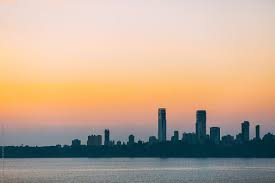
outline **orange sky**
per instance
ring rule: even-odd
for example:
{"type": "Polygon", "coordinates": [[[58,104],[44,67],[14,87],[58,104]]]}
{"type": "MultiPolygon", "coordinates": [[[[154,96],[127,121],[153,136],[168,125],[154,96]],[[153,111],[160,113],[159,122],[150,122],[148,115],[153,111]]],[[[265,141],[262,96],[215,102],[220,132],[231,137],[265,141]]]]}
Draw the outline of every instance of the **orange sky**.
{"type": "MultiPolygon", "coordinates": [[[[4,1],[0,3],[0,114],[10,135],[14,137],[8,142],[12,144],[27,143],[40,129],[46,129],[60,143],[69,142],[72,138],[64,128],[71,132],[75,129],[79,129],[80,138],[84,140],[89,133],[100,132],[108,126],[112,129],[116,138],[127,138],[127,134],[134,133],[144,139],[148,136],[156,133],[157,107],[167,107],[169,133],[176,128],[181,131],[194,131],[195,110],[203,108],[208,111],[208,127],[215,125],[221,126],[223,133],[238,133],[242,120],[250,120],[253,126],[258,123],[263,125],[263,131],[275,132],[275,33],[275,4],[271,1],[213,2],[147,1],[132,2],[70,1],[47,1],[41,2],[31,1],[4,1]]],[[[30,142],[34,144],[54,144],[54,140],[45,141],[42,137],[30,142]]]]}

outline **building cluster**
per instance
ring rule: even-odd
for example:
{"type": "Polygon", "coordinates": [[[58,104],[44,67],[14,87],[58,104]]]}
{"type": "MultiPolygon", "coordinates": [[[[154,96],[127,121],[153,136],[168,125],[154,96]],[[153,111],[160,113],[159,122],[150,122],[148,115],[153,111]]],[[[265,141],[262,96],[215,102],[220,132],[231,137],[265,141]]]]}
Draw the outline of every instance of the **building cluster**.
{"type": "MultiPolygon", "coordinates": [[[[183,133],[181,140],[179,136],[179,131],[175,131],[170,141],[167,140],[167,130],[166,109],[164,108],[158,108],[158,137],[150,136],[149,139],[148,144],[163,143],[169,142],[171,143],[177,143],[181,142],[187,144],[204,144],[208,143],[215,144],[242,144],[246,143],[250,141],[250,124],[248,121],[244,121],[241,125],[241,132],[235,136],[230,135],[226,135],[221,137],[221,132],[220,127],[210,127],[210,134],[208,135],[206,130],[207,114],[205,110],[198,110],[196,113],[195,133],[183,133]]],[[[92,135],[88,136],[87,146],[100,146],[102,145],[107,146],[111,146],[115,145],[115,141],[110,141],[110,133],[109,129],[105,129],[104,134],[104,144],[102,144],[102,135],[92,135]]],[[[253,141],[261,141],[260,132],[260,125],[256,125],[255,129],[256,135],[253,141]]],[[[135,139],[135,135],[129,135],[127,145],[131,146],[132,145],[136,144],[135,139]]],[[[74,139],[72,142],[72,146],[80,146],[82,142],[78,139],[74,139]]],[[[274,139],[275,136],[269,133],[263,137],[274,139]]],[[[126,143],[119,141],[117,141],[116,145],[126,145],[126,143]]],[[[140,140],[136,143],[140,144],[145,143],[140,140]]]]}

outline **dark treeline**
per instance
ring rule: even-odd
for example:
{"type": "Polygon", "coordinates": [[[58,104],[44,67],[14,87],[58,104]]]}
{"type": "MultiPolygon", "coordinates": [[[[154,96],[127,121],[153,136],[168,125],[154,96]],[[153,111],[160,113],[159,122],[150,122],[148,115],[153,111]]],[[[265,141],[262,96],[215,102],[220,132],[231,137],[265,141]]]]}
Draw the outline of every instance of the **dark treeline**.
{"type": "Polygon", "coordinates": [[[34,158],[75,157],[248,157],[271,158],[275,158],[275,141],[251,141],[245,144],[219,144],[217,145],[208,143],[206,144],[185,144],[180,141],[178,142],[170,142],[150,144],[148,143],[136,143],[131,145],[127,145],[99,146],[88,146],[84,145],[76,146],[59,146],[61,145],[53,146],[36,147],[24,146],[9,146],[5,147],[5,158],[34,158]]]}

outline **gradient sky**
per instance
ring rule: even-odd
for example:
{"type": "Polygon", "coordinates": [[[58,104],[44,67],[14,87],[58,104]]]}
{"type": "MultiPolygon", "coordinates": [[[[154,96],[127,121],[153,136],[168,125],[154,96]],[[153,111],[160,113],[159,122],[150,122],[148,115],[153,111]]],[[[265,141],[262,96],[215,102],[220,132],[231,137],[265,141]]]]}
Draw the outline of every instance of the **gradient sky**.
{"type": "Polygon", "coordinates": [[[26,144],[33,145],[44,145],[67,144],[74,138],[80,138],[85,144],[88,135],[95,133],[103,133],[104,128],[110,128],[112,139],[126,140],[131,132],[138,139],[147,140],[149,136],[157,134],[157,107],[167,107],[168,137],[175,128],[181,132],[193,132],[195,127],[195,110],[206,109],[208,114],[207,126],[221,126],[222,135],[229,133],[234,135],[240,132],[240,123],[245,120],[250,120],[252,136],[256,124],[262,125],[262,133],[271,132],[275,133],[275,4],[274,0],[208,1],[181,1],[177,0],[167,1],[142,0],[136,1],[81,1],[61,0],[57,1],[17,0],[0,0],[0,121],[5,124],[7,144],[14,145],[26,144]]]}

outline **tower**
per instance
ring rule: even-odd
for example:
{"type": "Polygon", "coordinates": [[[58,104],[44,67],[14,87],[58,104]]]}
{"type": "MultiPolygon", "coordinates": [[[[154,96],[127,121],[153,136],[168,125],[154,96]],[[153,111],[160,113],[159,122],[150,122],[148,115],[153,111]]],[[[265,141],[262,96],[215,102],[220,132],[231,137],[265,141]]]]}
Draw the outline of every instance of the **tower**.
{"type": "Polygon", "coordinates": [[[173,138],[174,136],[174,140],[175,142],[179,141],[179,132],[178,131],[174,131],[174,135],[173,138]]]}
{"type": "Polygon", "coordinates": [[[109,145],[110,139],[110,134],[109,129],[105,129],[104,134],[104,145],[107,146],[109,145]]]}
{"type": "Polygon", "coordinates": [[[196,134],[199,141],[200,142],[201,142],[206,139],[206,111],[204,110],[198,110],[196,113],[196,134]]]}
{"type": "Polygon", "coordinates": [[[166,109],[164,108],[159,108],[158,111],[158,138],[159,142],[165,142],[166,140],[166,109]]]}
{"type": "Polygon", "coordinates": [[[218,127],[211,127],[210,130],[210,141],[215,144],[219,144],[220,142],[220,128],[218,127]]]}
{"type": "Polygon", "coordinates": [[[256,131],[256,140],[260,140],[261,139],[260,136],[260,125],[256,125],[255,129],[256,131]]]}
{"type": "Polygon", "coordinates": [[[243,142],[248,142],[249,140],[249,122],[248,121],[244,121],[241,126],[242,126],[242,138],[243,142]]]}

